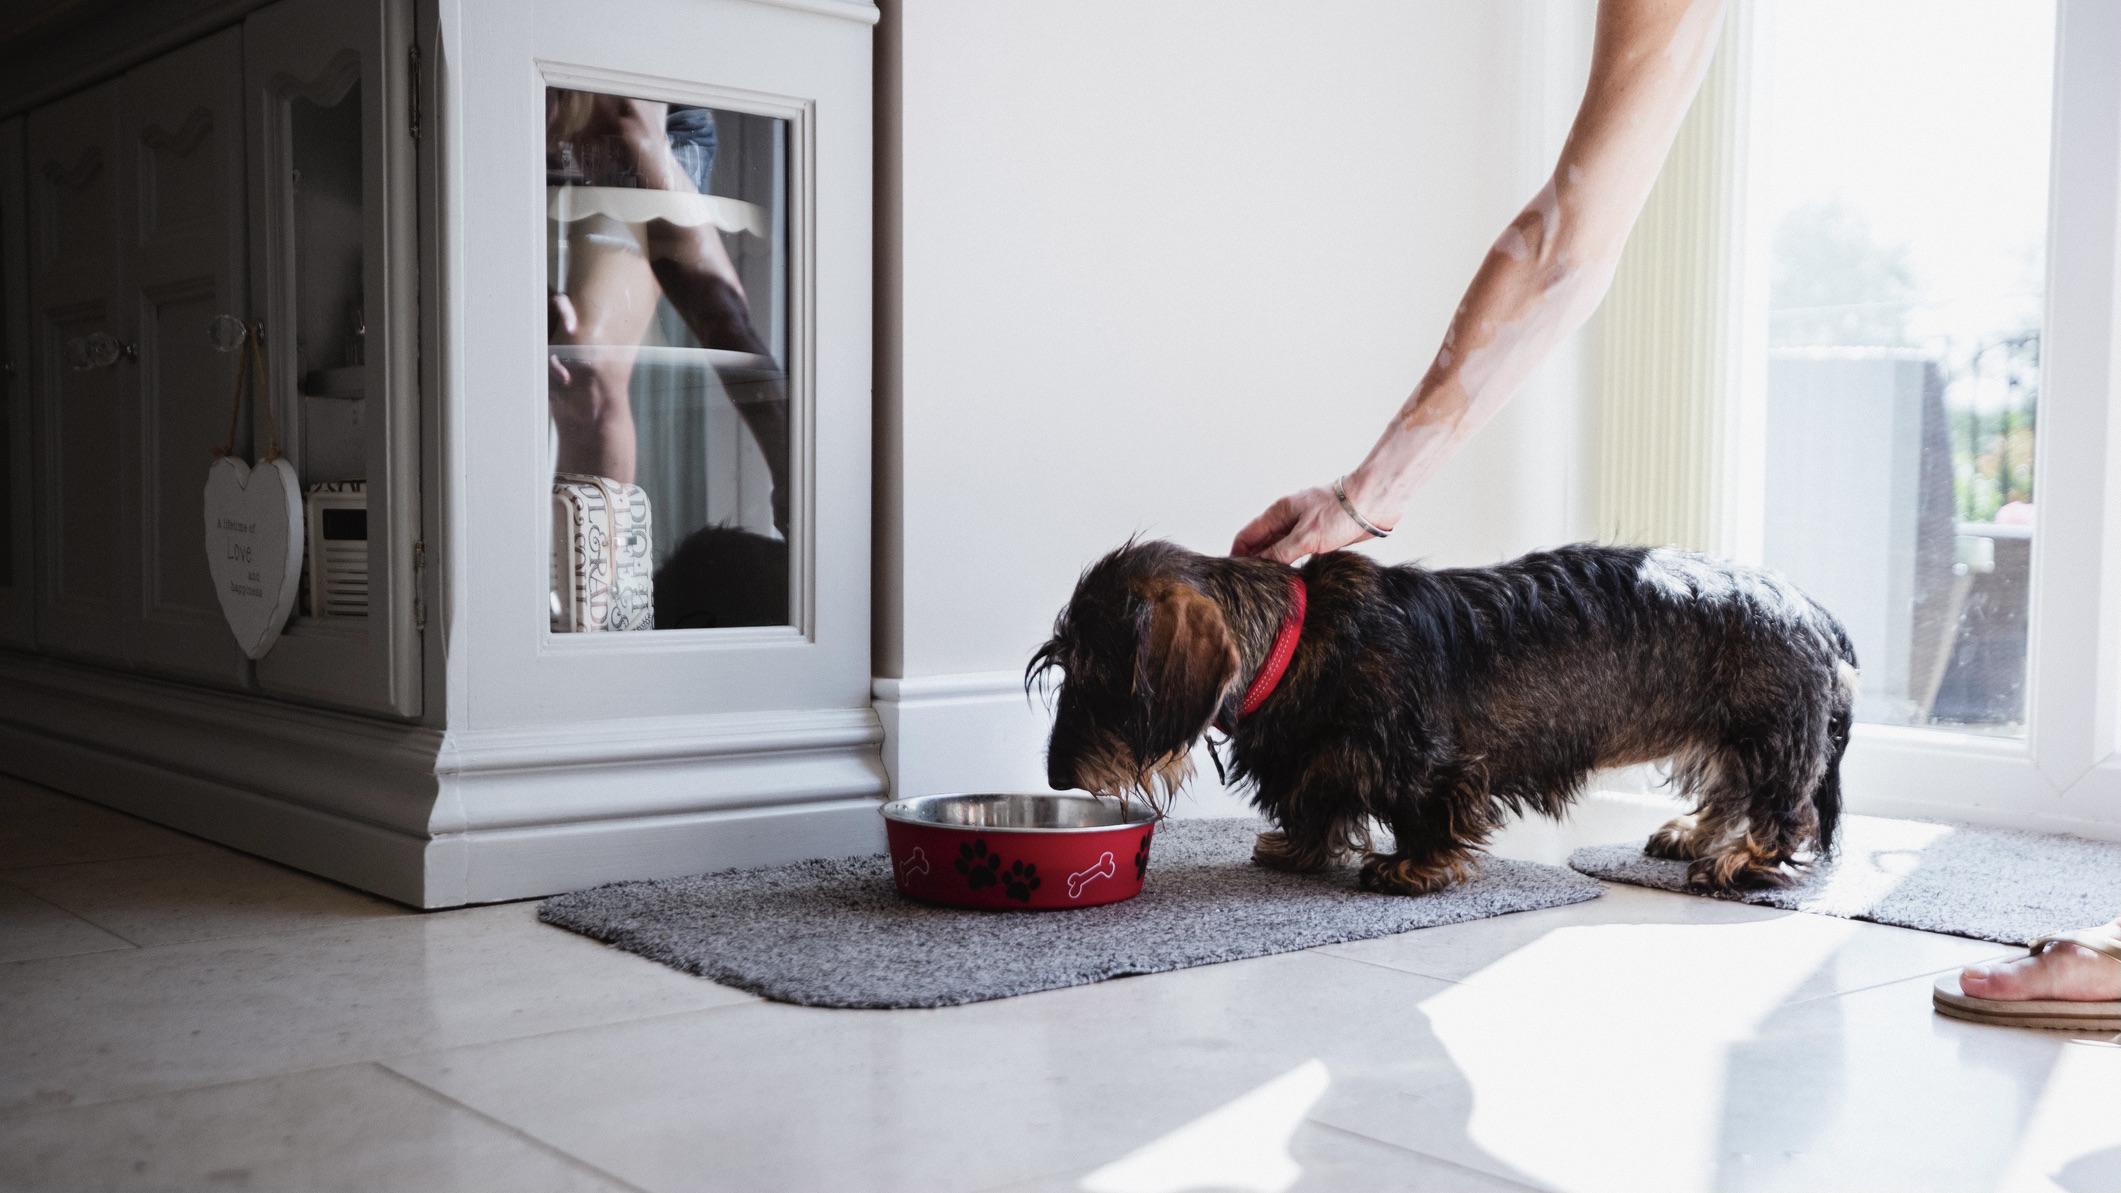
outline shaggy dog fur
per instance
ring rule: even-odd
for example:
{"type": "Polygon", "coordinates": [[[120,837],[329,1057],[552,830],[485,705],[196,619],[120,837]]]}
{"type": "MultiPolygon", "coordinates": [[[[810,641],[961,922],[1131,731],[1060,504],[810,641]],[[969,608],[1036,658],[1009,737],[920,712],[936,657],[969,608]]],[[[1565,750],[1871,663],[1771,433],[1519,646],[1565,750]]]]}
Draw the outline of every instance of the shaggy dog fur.
{"type": "Polygon", "coordinates": [[[1471,874],[1481,847],[1508,815],[1535,811],[1558,818],[1594,769],[1665,760],[1694,808],[1650,837],[1650,854],[1689,861],[1692,881],[1719,889],[1786,882],[1793,867],[1831,850],[1840,808],[1838,765],[1849,736],[1856,657],[1840,624],[1777,574],[1675,550],[1576,545],[1485,568],[1388,567],[1344,551],[1312,557],[1301,569],[1309,603],[1294,660],[1265,705],[1238,721],[1242,692],[1267,655],[1291,599],[1288,568],[1267,561],[1204,556],[1165,542],[1131,542],[1089,567],[1027,671],[1027,683],[1062,672],[1047,762],[1051,786],[1168,800],[1190,774],[1190,748],[1214,722],[1228,725],[1234,777],[1255,785],[1254,803],[1276,826],[1259,837],[1253,860],[1270,867],[1309,872],[1360,850],[1365,888],[1407,894],[1431,892],[1471,874]],[[1391,831],[1391,852],[1371,849],[1373,825],[1391,831]]]}

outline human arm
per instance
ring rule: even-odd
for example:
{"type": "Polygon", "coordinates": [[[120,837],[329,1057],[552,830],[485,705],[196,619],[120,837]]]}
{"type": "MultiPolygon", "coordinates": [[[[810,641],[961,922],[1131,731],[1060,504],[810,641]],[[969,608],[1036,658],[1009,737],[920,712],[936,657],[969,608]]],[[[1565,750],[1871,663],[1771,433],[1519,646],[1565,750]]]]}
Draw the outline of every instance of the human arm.
{"type": "MultiPolygon", "coordinates": [[[[1557,344],[1586,320],[1607,290],[1622,250],[1709,63],[1724,16],[1725,0],[1601,0],[1586,91],[1552,175],[1494,243],[1469,285],[1426,372],[1360,464],[1343,478],[1347,499],[1366,520],[1388,530],[1396,525],[1412,493],[1501,407],[1557,344]]],[[[1239,532],[1230,550],[1287,562],[1367,537],[1325,484],[1281,498],[1239,532]]]]}

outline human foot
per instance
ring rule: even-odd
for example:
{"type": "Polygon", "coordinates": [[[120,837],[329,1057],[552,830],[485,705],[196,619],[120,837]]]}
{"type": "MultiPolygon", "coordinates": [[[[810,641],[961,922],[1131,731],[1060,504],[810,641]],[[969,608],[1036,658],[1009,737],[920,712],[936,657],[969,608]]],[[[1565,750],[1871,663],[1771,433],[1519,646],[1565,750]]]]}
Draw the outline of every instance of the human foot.
{"type": "MultiPolygon", "coordinates": [[[[2053,1000],[2094,1002],[2121,1000],[2121,961],[2075,943],[2056,942],[2036,954],[2005,961],[1970,966],[1960,974],[1959,985],[1964,994],[1978,998],[1997,1001],[2053,1000]]],[[[2121,939],[2121,918],[2114,923],[2091,931],[2121,939]]]]}

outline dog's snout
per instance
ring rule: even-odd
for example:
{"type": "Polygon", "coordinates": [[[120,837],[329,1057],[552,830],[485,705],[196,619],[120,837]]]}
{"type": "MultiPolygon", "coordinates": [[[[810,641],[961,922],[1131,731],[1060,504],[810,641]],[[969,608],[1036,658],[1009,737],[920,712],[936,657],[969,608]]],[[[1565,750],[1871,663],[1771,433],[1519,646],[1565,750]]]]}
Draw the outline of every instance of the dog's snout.
{"type": "Polygon", "coordinates": [[[1049,786],[1055,791],[1066,791],[1074,789],[1075,785],[1072,767],[1059,760],[1049,759],[1047,769],[1049,786]]]}

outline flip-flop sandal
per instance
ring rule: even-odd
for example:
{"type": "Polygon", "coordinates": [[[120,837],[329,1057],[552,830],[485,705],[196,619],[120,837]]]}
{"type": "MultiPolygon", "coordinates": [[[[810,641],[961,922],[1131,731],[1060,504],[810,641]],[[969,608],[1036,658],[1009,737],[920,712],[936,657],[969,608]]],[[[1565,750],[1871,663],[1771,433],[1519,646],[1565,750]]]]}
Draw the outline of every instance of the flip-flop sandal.
{"type": "MultiPolygon", "coordinates": [[[[1939,976],[1933,990],[1934,1011],[1949,1017],[1986,1024],[2088,1032],[2121,1032],[2121,1000],[2091,1001],[2053,1000],[1992,1000],[1963,994],[1956,973],[1939,976]]],[[[2062,933],[2039,938],[2027,945],[2032,956],[2057,943],[2073,943],[2121,962],[2121,936],[2110,926],[2062,933]]]]}

